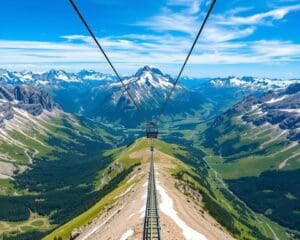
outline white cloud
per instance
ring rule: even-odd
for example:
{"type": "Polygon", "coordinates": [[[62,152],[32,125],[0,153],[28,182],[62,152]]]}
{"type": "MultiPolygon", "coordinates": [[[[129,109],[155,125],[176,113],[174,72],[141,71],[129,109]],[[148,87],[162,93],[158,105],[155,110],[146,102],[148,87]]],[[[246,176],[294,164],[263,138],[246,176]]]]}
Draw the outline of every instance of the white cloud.
{"type": "MultiPolygon", "coordinates": [[[[300,61],[300,45],[291,41],[267,40],[247,40],[247,37],[252,36],[261,24],[265,24],[275,20],[283,20],[286,15],[292,11],[300,10],[300,4],[282,7],[265,12],[242,17],[237,15],[248,13],[249,8],[237,8],[225,13],[221,16],[216,14],[209,20],[190,60],[190,64],[229,64],[252,63],[289,62],[300,61]]],[[[135,69],[144,64],[160,65],[181,64],[185,57],[190,47],[197,29],[201,22],[199,10],[211,1],[185,0],[169,0],[166,7],[159,14],[135,24],[149,29],[151,33],[147,34],[131,34],[98,38],[108,55],[118,68],[123,66],[127,69],[135,69]],[[175,12],[172,7],[180,7],[180,11],[175,12]]],[[[0,66],[10,66],[14,64],[21,66],[60,66],[67,69],[70,64],[79,68],[89,66],[106,66],[105,59],[98,50],[91,37],[82,35],[61,36],[61,42],[0,40],[0,55],[5,57],[0,58],[0,66]]]]}
{"type": "Polygon", "coordinates": [[[224,25],[251,25],[268,24],[272,23],[275,20],[282,20],[287,14],[291,12],[300,10],[300,4],[296,4],[298,5],[295,5],[279,7],[275,9],[268,11],[251,15],[249,16],[238,16],[234,15],[230,16],[219,15],[215,17],[215,21],[219,24],[224,25]]]}
{"type": "Polygon", "coordinates": [[[253,34],[255,30],[255,28],[253,27],[249,27],[241,29],[237,28],[233,29],[224,28],[216,25],[210,25],[205,28],[202,38],[207,41],[212,42],[225,42],[238,39],[244,38],[249,36],[253,34]]]}
{"type": "MultiPolygon", "coordinates": [[[[282,61],[286,62],[299,60],[300,52],[300,44],[296,44],[289,41],[272,41],[268,40],[252,41],[245,42],[241,41],[230,42],[230,41],[209,41],[208,40],[199,44],[190,62],[196,64],[222,64],[245,63],[257,63],[278,62],[282,61]]],[[[78,43],[73,43],[68,41],[59,43],[20,41],[0,41],[0,52],[1,56],[5,56],[0,59],[0,64],[25,64],[38,65],[54,63],[63,65],[67,63],[105,63],[105,60],[99,51],[89,41],[89,37],[85,36],[71,36],[65,39],[85,39],[86,42],[78,43]]],[[[189,41],[184,38],[175,39],[178,41],[165,41],[170,38],[169,35],[159,37],[152,36],[153,41],[137,43],[130,39],[118,40],[108,38],[102,39],[104,48],[108,50],[108,54],[114,63],[120,63],[127,65],[133,64],[137,67],[147,63],[155,65],[160,64],[175,64],[182,63],[188,49],[189,41]]],[[[141,38],[145,38],[142,34],[141,38]]]]}
{"type": "Polygon", "coordinates": [[[179,32],[190,35],[194,35],[196,31],[195,26],[199,27],[198,26],[200,23],[199,15],[202,15],[199,9],[206,9],[205,4],[211,1],[189,0],[167,0],[167,6],[163,8],[159,14],[151,17],[145,20],[135,23],[135,25],[145,27],[158,32],[167,32],[165,31],[173,32],[171,31],[179,32]],[[180,10],[176,9],[175,11],[173,8],[174,6],[178,6],[183,8],[180,10]]]}
{"type": "Polygon", "coordinates": [[[141,21],[135,24],[135,25],[139,26],[143,26],[155,31],[161,32],[168,31],[175,31],[189,34],[193,34],[195,31],[195,25],[194,25],[198,17],[194,16],[189,16],[189,17],[183,14],[179,13],[175,13],[169,10],[170,9],[165,9],[163,14],[156,16],[153,17],[147,20],[141,21]]]}
{"type": "Polygon", "coordinates": [[[200,11],[201,1],[199,0],[168,0],[167,2],[167,6],[178,6],[185,7],[187,12],[191,14],[195,14],[199,12],[200,11]]]}

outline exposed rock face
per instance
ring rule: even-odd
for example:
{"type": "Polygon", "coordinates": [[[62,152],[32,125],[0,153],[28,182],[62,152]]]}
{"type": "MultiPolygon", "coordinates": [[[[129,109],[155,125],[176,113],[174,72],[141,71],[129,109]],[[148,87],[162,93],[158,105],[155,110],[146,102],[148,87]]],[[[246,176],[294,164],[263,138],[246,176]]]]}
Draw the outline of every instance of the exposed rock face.
{"type": "Polygon", "coordinates": [[[266,93],[259,97],[256,97],[251,95],[247,97],[228,111],[227,110],[227,114],[241,114],[244,121],[253,123],[254,125],[259,126],[268,123],[273,125],[277,125],[283,130],[288,130],[289,134],[288,136],[290,140],[300,141],[300,83],[290,85],[287,89],[276,91],[270,91],[266,93]]]}
{"type": "Polygon", "coordinates": [[[14,116],[14,108],[22,109],[31,114],[37,116],[41,114],[44,110],[48,111],[52,111],[58,107],[53,101],[50,95],[43,91],[37,89],[31,86],[26,85],[22,85],[14,86],[6,84],[0,84],[0,127],[4,127],[4,120],[11,120],[14,116]]]}

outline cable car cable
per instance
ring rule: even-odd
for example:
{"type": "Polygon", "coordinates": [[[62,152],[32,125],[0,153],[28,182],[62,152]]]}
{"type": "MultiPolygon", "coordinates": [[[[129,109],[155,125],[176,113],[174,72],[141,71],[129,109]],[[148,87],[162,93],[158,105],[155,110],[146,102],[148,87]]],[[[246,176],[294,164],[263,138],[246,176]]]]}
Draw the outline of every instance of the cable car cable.
{"type": "Polygon", "coordinates": [[[86,28],[90,35],[93,39],[97,46],[104,56],[106,60],[112,69],[117,78],[122,85],[122,86],[125,90],[133,103],[138,110],[139,108],[139,107],[137,103],[132,96],[129,91],[122,79],[118,73],[116,69],[110,60],[108,56],[105,52],[103,48],[100,44],[93,32],[89,26],[87,22],[81,13],[79,9],[75,3],[74,0],[69,0],[75,11],[79,17],[86,28]]]}
{"type": "MultiPolygon", "coordinates": [[[[212,0],[211,4],[207,13],[201,25],[200,26],[199,30],[184,62],[174,83],[172,88],[167,96],[166,100],[160,109],[159,113],[157,116],[158,118],[163,114],[170,99],[179,81],[187,63],[195,47],[202,32],[211,13],[214,7],[217,0],[212,0]]],[[[75,3],[74,0],[69,0],[75,11],[79,17],[89,33],[109,64],[115,74],[120,82],[121,82],[122,86],[135,106],[137,110],[139,110],[139,106],[130,93],[128,89],[128,86],[125,84],[107,55],[102,47],[91,29],[75,3]]]]}
{"type": "Polygon", "coordinates": [[[159,112],[158,117],[162,115],[163,114],[168,103],[173,93],[180,78],[187,63],[189,59],[202,32],[211,13],[214,7],[217,0],[212,0],[212,2],[206,15],[201,25],[194,41],[191,48],[188,53],[187,57],[186,57],[184,62],[174,83],[173,82],[173,86],[167,97],[165,102],[162,106],[159,112]]]}

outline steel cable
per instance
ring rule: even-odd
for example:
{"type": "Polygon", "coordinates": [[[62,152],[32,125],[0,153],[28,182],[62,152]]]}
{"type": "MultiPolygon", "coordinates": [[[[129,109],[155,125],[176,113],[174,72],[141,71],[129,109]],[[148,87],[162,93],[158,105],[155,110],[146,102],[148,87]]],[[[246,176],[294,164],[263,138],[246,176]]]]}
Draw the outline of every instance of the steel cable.
{"type": "Polygon", "coordinates": [[[205,17],[202,23],[194,41],[183,64],[175,81],[171,90],[167,96],[165,103],[162,106],[159,112],[158,117],[158,118],[163,114],[170,99],[182,74],[185,67],[189,59],[202,32],[211,13],[214,7],[217,0],[213,0],[205,17]]]}
{"type": "Polygon", "coordinates": [[[89,26],[87,22],[81,13],[79,9],[75,3],[74,0],[69,0],[75,11],[79,17],[86,28],[90,35],[93,39],[97,46],[104,56],[106,60],[112,69],[117,78],[122,85],[122,86],[127,93],[129,97],[137,109],[139,109],[139,107],[137,103],[134,99],[132,95],[130,93],[128,89],[124,83],[122,79],[118,73],[116,69],[110,60],[108,56],[101,45],[100,44],[93,32],[89,26]]]}

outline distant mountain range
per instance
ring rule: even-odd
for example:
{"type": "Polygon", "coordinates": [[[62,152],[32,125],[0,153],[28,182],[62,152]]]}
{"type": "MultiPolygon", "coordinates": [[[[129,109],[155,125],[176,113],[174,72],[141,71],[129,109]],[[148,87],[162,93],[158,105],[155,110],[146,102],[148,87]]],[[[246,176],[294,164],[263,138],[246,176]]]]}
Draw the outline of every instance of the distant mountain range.
{"type": "Polygon", "coordinates": [[[210,79],[200,84],[195,86],[194,89],[202,94],[207,98],[214,102],[216,106],[220,111],[219,113],[226,110],[233,105],[241,100],[248,95],[253,94],[257,96],[267,91],[272,90],[282,89],[287,87],[291,84],[300,82],[300,79],[285,80],[277,79],[262,78],[250,77],[245,77],[239,78],[231,76],[226,78],[218,78],[210,79]]]}
{"type": "Polygon", "coordinates": [[[252,91],[260,91],[273,90],[281,88],[284,88],[291,84],[298,82],[300,82],[300,79],[292,79],[288,80],[278,79],[263,78],[249,77],[244,77],[240,78],[232,76],[225,78],[217,78],[211,79],[204,83],[205,84],[201,87],[207,88],[211,87],[216,88],[233,88],[246,89],[252,91]]]}
{"type": "MultiPolygon", "coordinates": [[[[82,83],[90,81],[98,81],[99,85],[101,81],[105,83],[118,80],[113,75],[97,72],[93,70],[82,70],[76,73],[67,72],[62,70],[57,70],[53,69],[45,72],[21,71],[9,71],[4,69],[0,69],[0,83],[17,84],[28,84],[38,86],[54,86],[60,83],[82,83]]],[[[280,79],[260,78],[248,76],[239,78],[240,77],[231,76],[224,78],[205,78],[199,79],[200,78],[181,77],[180,82],[188,88],[196,88],[201,87],[205,89],[208,88],[242,88],[254,91],[261,90],[274,90],[280,88],[284,88],[293,83],[300,82],[300,79],[280,79]]],[[[164,75],[158,68],[147,66],[139,69],[137,73],[133,76],[128,77],[124,77],[124,80],[130,79],[135,76],[136,77],[150,71],[155,75],[159,75],[172,82],[172,78],[171,75],[164,75]]],[[[160,79],[154,78],[156,81],[160,79]]],[[[143,76],[146,77],[147,74],[143,76]]]]}
{"type": "MultiPolygon", "coordinates": [[[[145,66],[137,71],[135,75],[124,78],[124,83],[128,91],[138,105],[138,109],[136,109],[128,94],[119,82],[110,83],[92,88],[82,97],[84,104],[82,104],[83,112],[87,115],[93,117],[100,117],[109,121],[118,121],[123,124],[129,126],[135,126],[144,121],[151,120],[152,117],[157,115],[160,109],[163,105],[173,85],[173,79],[168,75],[162,73],[159,69],[149,66],[145,66]]],[[[189,89],[180,84],[178,84],[174,93],[171,97],[170,102],[166,108],[164,113],[169,117],[173,117],[188,113],[189,114],[195,114],[196,111],[203,110],[205,104],[210,104],[209,100],[205,99],[200,93],[189,89]]]]}
{"type": "Polygon", "coordinates": [[[82,83],[88,81],[112,81],[115,79],[111,75],[107,74],[100,73],[92,70],[82,70],[77,73],[69,73],[65,71],[61,70],[57,70],[53,69],[47,72],[43,72],[21,71],[20,72],[14,71],[9,71],[4,69],[0,69],[0,82],[4,83],[13,84],[28,84],[38,86],[55,86],[61,83],[82,83]]]}
{"type": "MultiPolygon", "coordinates": [[[[83,70],[77,73],[68,73],[62,70],[50,70],[49,72],[37,73],[29,71],[16,72],[12,72],[5,70],[0,70],[0,83],[16,85],[23,84],[28,84],[51,93],[55,101],[59,103],[63,110],[68,112],[85,115],[89,117],[96,118],[100,120],[118,122],[125,125],[135,126],[157,115],[160,107],[161,107],[173,85],[173,80],[171,76],[163,73],[156,67],[145,66],[137,71],[134,75],[123,78],[124,83],[133,99],[139,106],[139,111],[137,111],[129,96],[119,81],[114,77],[110,75],[101,73],[91,70],[83,70]]],[[[300,82],[300,80],[283,80],[263,78],[247,77],[238,78],[236,77],[205,79],[196,79],[183,77],[177,86],[166,109],[165,114],[168,118],[183,118],[189,115],[207,117],[220,113],[250,94],[254,94],[258,95],[267,90],[274,90],[283,88],[293,83],[300,82]]]]}

